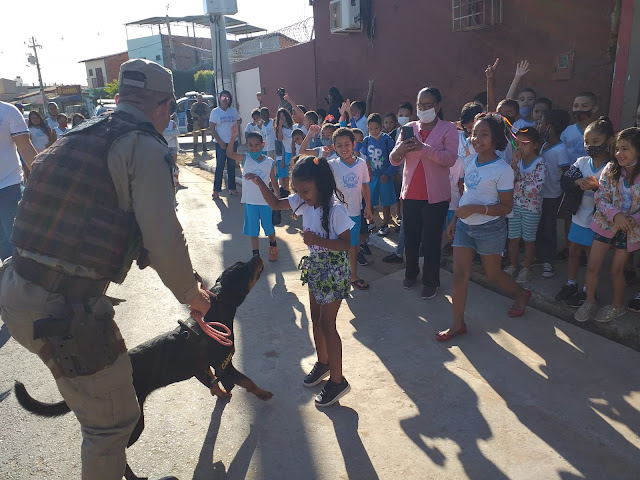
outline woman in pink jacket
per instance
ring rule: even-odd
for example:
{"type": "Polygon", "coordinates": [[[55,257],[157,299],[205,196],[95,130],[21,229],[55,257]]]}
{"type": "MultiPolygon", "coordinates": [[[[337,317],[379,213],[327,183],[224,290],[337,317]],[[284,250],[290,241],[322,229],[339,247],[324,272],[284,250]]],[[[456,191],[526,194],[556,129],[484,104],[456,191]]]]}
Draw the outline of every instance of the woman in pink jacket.
{"type": "Polygon", "coordinates": [[[405,125],[390,156],[391,164],[398,166],[405,162],[401,194],[403,201],[403,225],[405,240],[406,270],[403,285],[406,289],[414,288],[420,270],[418,265],[420,244],[422,243],[424,254],[422,280],[422,299],[435,298],[440,283],[439,274],[442,230],[448,209],[450,198],[450,186],[449,173],[457,158],[459,137],[456,127],[450,122],[442,120],[443,116],[441,107],[442,95],[435,86],[421,89],[417,98],[417,113],[419,120],[405,125]]]}

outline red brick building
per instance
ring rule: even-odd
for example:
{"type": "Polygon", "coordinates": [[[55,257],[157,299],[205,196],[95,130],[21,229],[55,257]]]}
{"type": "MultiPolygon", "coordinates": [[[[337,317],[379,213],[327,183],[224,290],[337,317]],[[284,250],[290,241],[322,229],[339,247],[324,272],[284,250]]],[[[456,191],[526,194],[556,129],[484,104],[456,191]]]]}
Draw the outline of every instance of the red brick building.
{"type": "MultiPolygon", "coordinates": [[[[233,64],[235,73],[258,68],[264,103],[272,109],[278,104],[276,89],[283,85],[295,100],[311,108],[326,107],[324,100],[330,86],[337,86],[346,99],[362,99],[366,97],[369,79],[375,79],[372,112],[396,111],[400,101],[414,102],[419,88],[436,85],[443,94],[443,108],[447,119],[456,120],[463,104],[486,89],[485,67],[499,57],[500,63],[496,81],[498,99],[506,95],[518,61],[528,59],[532,67],[519,86],[535,88],[539,96],[549,97],[557,107],[570,110],[575,93],[588,89],[598,95],[601,111],[607,112],[609,108],[620,21],[620,3],[615,0],[565,0],[561,2],[542,0],[483,0],[482,5],[501,5],[501,15],[489,22],[478,14],[472,17],[477,23],[467,30],[456,22],[452,2],[405,2],[398,0],[380,2],[362,1],[363,31],[343,34],[331,34],[329,0],[314,0],[315,40],[310,42],[233,64]],[[495,24],[481,28],[484,21],[495,24]]],[[[474,4],[470,1],[456,0],[457,4],[474,4]]]]}
{"type": "Polygon", "coordinates": [[[120,66],[129,59],[128,51],[115,54],[80,61],[79,63],[84,63],[87,75],[87,83],[90,88],[96,88],[103,87],[107,84],[118,78],[120,66]]]}

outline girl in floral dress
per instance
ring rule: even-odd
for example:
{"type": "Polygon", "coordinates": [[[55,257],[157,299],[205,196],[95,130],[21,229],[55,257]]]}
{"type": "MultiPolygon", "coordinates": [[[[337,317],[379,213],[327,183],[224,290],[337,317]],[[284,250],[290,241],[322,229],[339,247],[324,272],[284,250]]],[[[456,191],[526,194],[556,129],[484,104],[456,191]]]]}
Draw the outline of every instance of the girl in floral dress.
{"type": "Polygon", "coordinates": [[[342,193],[337,189],[334,176],[326,159],[303,155],[296,161],[292,174],[292,187],[297,192],[285,199],[277,199],[258,175],[246,174],[245,179],[253,181],[259,188],[264,198],[273,210],[293,209],[294,214],[302,216],[304,242],[309,246],[309,254],[301,260],[299,267],[302,271],[301,280],[309,286],[309,296],[314,338],[318,360],[303,382],[304,386],[311,388],[330,376],[321,392],[315,399],[317,407],[330,406],[350,391],[350,386],[342,372],[342,343],[336,328],[336,319],[342,300],[347,297],[350,289],[350,266],[347,252],[351,246],[350,231],[354,224],[346,210],[342,193]]]}
{"type": "Polygon", "coordinates": [[[524,266],[516,278],[516,282],[521,284],[529,281],[532,276],[531,267],[535,253],[535,244],[538,227],[542,214],[543,192],[546,170],[544,159],[540,155],[541,139],[537,130],[533,128],[528,128],[517,131],[516,136],[517,153],[512,163],[515,177],[513,203],[513,217],[509,219],[508,228],[510,265],[505,268],[505,272],[512,276],[517,272],[520,240],[525,240],[525,253],[524,266]]]}

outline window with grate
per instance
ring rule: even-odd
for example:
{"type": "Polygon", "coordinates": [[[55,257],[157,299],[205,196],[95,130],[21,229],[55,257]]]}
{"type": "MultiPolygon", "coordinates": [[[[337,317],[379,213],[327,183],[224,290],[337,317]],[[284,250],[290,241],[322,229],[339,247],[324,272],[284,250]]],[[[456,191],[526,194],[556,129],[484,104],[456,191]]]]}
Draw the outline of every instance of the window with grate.
{"type": "Polygon", "coordinates": [[[502,0],[452,0],[452,27],[453,31],[467,31],[485,28],[502,23],[502,0]]]}
{"type": "Polygon", "coordinates": [[[93,77],[93,71],[92,69],[88,69],[88,73],[90,77],[93,77]]]}

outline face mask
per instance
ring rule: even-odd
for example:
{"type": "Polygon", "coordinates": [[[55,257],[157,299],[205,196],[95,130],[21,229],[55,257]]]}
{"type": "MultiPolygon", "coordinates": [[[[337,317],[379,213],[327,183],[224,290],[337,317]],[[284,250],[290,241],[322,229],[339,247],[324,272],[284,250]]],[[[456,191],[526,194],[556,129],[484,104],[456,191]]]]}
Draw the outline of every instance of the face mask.
{"type": "Polygon", "coordinates": [[[436,118],[437,115],[434,107],[430,109],[425,111],[418,110],[418,116],[421,122],[424,123],[429,123],[433,122],[436,118]]]}
{"type": "Polygon", "coordinates": [[[410,117],[398,117],[398,122],[400,125],[401,126],[405,126],[410,121],[410,117]]]}
{"type": "Polygon", "coordinates": [[[361,142],[356,142],[355,146],[355,150],[358,151],[360,151],[363,145],[363,143],[361,142]]]}
{"type": "Polygon", "coordinates": [[[332,139],[330,138],[322,138],[321,141],[322,146],[328,146],[332,145],[332,139]]]}
{"type": "Polygon", "coordinates": [[[249,152],[249,154],[252,159],[257,161],[263,153],[264,152],[260,151],[258,152],[249,152]]]}
{"type": "Polygon", "coordinates": [[[528,118],[532,113],[532,107],[528,106],[522,106],[524,107],[520,107],[519,112],[520,116],[524,118],[528,118]]]}
{"type": "Polygon", "coordinates": [[[591,109],[587,111],[573,111],[573,117],[576,122],[579,122],[586,119],[590,118],[592,114],[592,109],[591,109]]]}
{"type": "Polygon", "coordinates": [[[604,144],[596,146],[592,145],[589,145],[585,147],[586,153],[591,157],[597,157],[608,151],[609,147],[608,143],[604,143],[604,144]]]}

